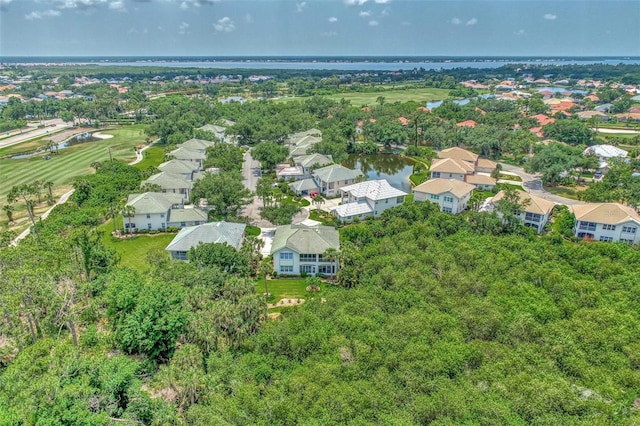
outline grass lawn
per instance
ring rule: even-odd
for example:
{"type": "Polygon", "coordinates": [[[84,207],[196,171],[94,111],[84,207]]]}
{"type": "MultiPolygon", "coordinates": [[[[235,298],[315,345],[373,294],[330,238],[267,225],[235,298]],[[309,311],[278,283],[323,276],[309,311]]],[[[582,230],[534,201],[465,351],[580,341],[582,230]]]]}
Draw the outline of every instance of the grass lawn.
{"type": "Polygon", "coordinates": [[[414,101],[425,103],[429,101],[442,100],[449,97],[449,89],[427,88],[414,88],[410,89],[391,90],[372,92],[357,92],[341,93],[327,96],[327,98],[333,99],[338,101],[344,98],[346,100],[351,101],[353,105],[371,105],[376,103],[376,99],[381,96],[384,97],[386,103],[414,101]]]}
{"type": "MultiPolygon", "coordinates": [[[[320,291],[311,293],[306,291],[306,284],[304,278],[286,278],[282,279],[272,279],[268,280],[268,289],[271,296],[267,301],[269,303],[276,303],[280,300],[286,298],[304,299],[308,300],[313,297],[321,297],[329,289],[333,289],[334,285],[323,283],[320,286],[320,291]]],[[[256,280],[256,290],[258,294],[264,294],[265,292],[264,279],[261,277],[256,280]]],[[[281,308],[271,308],[274,309],[283,309],[281,308]]]]}
{"type": "Polygon", "coordinates": [[[164,159],[165,153],[164,148],[153,146],[143,151],[143,160],[139,163],[133,166],[140,170],[144,170],[150,167],[156,167],[162,163],[164,159]]]}
{"type": "Polygon", "coordinates": [[[544,189],[549,192],[556,195],[571,199],[578,200],[578,194],[581,190],[568,187],[558,186],[552,187],[545,187],[544,189]]]}
{"type": "MultiPolygon", "coordinates": [[[[121,128],[102,132],[114,136],[113,138],[77,145],[61,150],[59,154],[54,156],[49,160],[44,160],[39,156],[23,159],[0,159],[0,205],[5,203],[7,194],[13,186],[30,183],[36,180],[52,181],[54,185],[54,191],[59,193],[58,188],[64,186],[69,187],[76,177],[94,173],[90,165],[94,161],[104,162],[109,160],[109,146],[114,159],[129,161],[135,159],[134,146],[145,144],[144,125],[133,125],[121,128]]],[[[6,222],[6,215],[0,210],[0,221],[6,222]]]]}
{"type": "Polygon", "coordinates": [[[118,239],[111,236],[113,229],[113,225],[111,219],[98,228],[100,232],[103,230],[102,241],[105,246],[110,248],[114,248],[120,257],[120,265],[133,268],[139,271],[143,272],[148,268],[146,260],[147,255],[150,251],[157,250],[163,251],[166,247],[174,238],[175,234],[138,235],[130,238],[122,239],[118,239]]]}
{"type": "Polygon", "coordinates": [[[45,147],[47,142],[42,140],[51,136],[50,133],[42,136],[20,143],[7,147],[0,149],[0,157],[4,157],[17,154],[24,153],[32,152],[45,147]]]}

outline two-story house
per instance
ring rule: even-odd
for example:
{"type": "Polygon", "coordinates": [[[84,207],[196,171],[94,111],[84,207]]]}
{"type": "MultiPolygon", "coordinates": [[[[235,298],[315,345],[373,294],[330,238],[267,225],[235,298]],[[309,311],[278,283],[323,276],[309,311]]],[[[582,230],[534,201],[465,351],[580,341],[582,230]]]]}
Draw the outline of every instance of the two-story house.
{"type": "Polygon", "coordinates": [[[126,205],[134,208],[132,217],[125,216],[123,210],[123,219],[124,227],[126,232],[136,229],[161,230],[171,227],[183,227],[196,225],[207,222],[207,213],[197,208],[184,208],[182,195],[178,194],[168,193],[147,192],[140,194],[133,194],[129,195],[126,205]]]}
{"type": "Polygon", "coordinates": [[[404,199],[407,193],[393,187],[385,180],[379,180],[367,181],[343,187],[340,191],[342,196],[342,204],[330,209],[332,215],[333,215],[343,222],[350,222],[357,218],[360,220],[370,217],[378,217],[383,211],[404,203],[404,199]]]}
{"type": "MultiPolygon", "coordinates": [[[[525,226],[535,228],[537,233],[541,232],[548,221],[555,205],[556,204],[550,201],[523,191],[516,191],[519,198],[518,202],[522,207],[522,212],[518,213],[516,216],[525,226]]],[[[490,201],[494,209],[498,202],[503,199],[505,195],[505,191],[500,191],[490,201]]]]}
{"type": "Polygon", "coordinates": [[[474,165],[466,161],[458,160],[450,158],[446,158],[444,159],[434,159],[431,164],[430,171],[432,179],[453,179],[461,181],[465,181],[465,176],[474,174],[474,165]]]}
{"type": "Polygon", "coordinates": [[[438,178],[431,179],[413,188],[414,198],[415,202],[427,201],[435,203],[439,205],[441,211],[449,213],[457,214],[463,211],[467,208],[469,200],[475,188],[473,185],[457,179],[445,179],[438,178]]]}
{"type": "Polygon", "coordinates": [[[159,185],[163,193],[181,194],[183,201],[188,201],[190,197],[190,194],[193,183],[185,178],[183,175],[178,175],[166,172],[161,172],[151,176],[146,180],[141,182],[141,188],[146,184],[159,185]]]}
{"type": "Polygon", "coordinates": [[[238,251],[241,247],[244,238],[246,225],[240,223],[218,222],[212,222],[205,224],[183,228],[179,232],[165,249],[173,259],[182,260],[187,260],[187,254],[191,248],[196,247],[202,243],[213,243],[226,244],[233,247],[238,251]]]}
{"type": "Polygon", "coordinates": [[[636,211],[632,208],[618,203],[589,203],[570,207],[576,218],[574,233],[576,237],[581,238],[599,241],[614,242],[625,242],[637,245],[640,241],[640,217],[636,211]]]}
{"type": "Polygon", "coordinates": [[[198,164],[200,169],[203,169],[203,165],[206,158],[206,153],[203,151],[193,150],[182,147],[173,150],[167,155],[169,155],[178,160],[192,161],[198,164]]]}
{"type": "Polygon", "coordinates": [[[277,227],[274,238],[271,251],[274,262],[274,269],[278,274],[291,275],[299,275],[303,273],[311,275],[319,274],[336,275],[338,267],[338,261],[324,258],[325,252],[329,249],[340,250],[339,232],[333,227],[318,225],[310,227],[300,224],[298,225],[286,225],[277,227]]]}
{"type": "Polygon", "coordinates": [[[313,178],[319,190],[319,192],[328,197],[332,197],[340,194],[340,189],[346,186],[354,184],[360,178],[365,176],[360,170],[352,170],[338,164],[333,164],[328,166],[317,169],[313,173],[313,178]]]}
{"type": "Polygon", "coordinates": [[[206,149],[215,145],[216,142],[199,139],[190,139],[180,144],[179,143],[179,147],[184,148],[188,150],[197,151],[204,153],[206,153],[206,149]]]}
{"type": "Polygon", "coordinates": [[[164,172],[176,175],[181,175],[186,179],[190,181],[194,181],[194,174],[200,170],[199,164],[190,161],[180,160],[174,159],[163,163],[158,166],[158,169],[162,172],[164,172]]]}
{"type": "Polygon", "coordinates": [[[305,177],[310,177],[313,169],[333,164],[333,160],[331,155],[327,155],[316,153],[295,157],[294,160],[295,165],[301,167],[305,177]]]}

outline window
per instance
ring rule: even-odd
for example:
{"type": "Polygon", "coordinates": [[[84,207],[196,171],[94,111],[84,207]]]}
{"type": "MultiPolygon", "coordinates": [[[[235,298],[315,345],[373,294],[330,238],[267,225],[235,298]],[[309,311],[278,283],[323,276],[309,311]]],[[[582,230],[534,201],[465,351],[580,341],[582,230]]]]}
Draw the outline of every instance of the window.
{"type": "Polygon", "coordinates": [[[612,237],[604,236],[600,236],[599,239],[599,241],[608,242],[612,242],[613,240],[613,238],[612,237]]]}
{"type": "Polygon", "coordinates": [[[632,244],[633,244],[634,241],[631,239],[622,239],[621,237],[620,242],[622,242],[632,244]]]}
{"type": "Polygon", "coordinates": [[[136,227],[135,223],[125,223],[125,228],[128,229],[132,229],[136,228],[136,227]]]}
{"type": "Polygon", "coordinates": [[[439,195],[435,194],[430,194],[429,197],[430,199],[435,200],[439,200],[439,195]]]}
{"type": "Polygon", "coordinates": [[[542,216],[539,214],[534,213],[526,212],[525,216],[525,220],[527,221],[534,222],[540,222],[542,216]]]}
{"type": "Polygon", "coordinates": [[[194,225],[199,225],[200,223],[200,221],[196,221],[195,220],[194,225]]]}
{"type": "Polygon", "coordinates": [[[333,274],[334,272],[334,266],[332,265],[320,265],[318,268],[318,272],[322,274],[333,274]]]}
{"type": "Polygon", "coordinates": [[[147,219],[150,219],[151,217],[150,213],[149,215],[148,213],[146,216],[147,219]]]}
{"type": "Polygon", "coordinates": [[[166,216],[163,214],[161,214],[160,217],[163,218],[166,216]]]}
{"type": "Polygon", "coordinates": [[[173,252],[173,256],[175,259],[182,260],[187,260],[187,252],[185,251],[175,251],[177,252],[173,252]]]}
{"type": "Polygon", "coordinates": [[[300,268],[301,273],[303,272],[309,274],[315,274],[316,272],[316,266],[314,265],[301,265],[300,268]]]}
{"type": "Polygon", "coordinates": [[[444,202],[452,203],[453,201],[453,197],[445,196],[444,197],[444,202]]]}
{"type": "Polygon", "coordinates": [[[580,221],[579,225],[579,229],[582,230],[596,231],[596,223],[592,222],[588,222],[580,221]]]}
{"type": "Polygon", "coordinates": [[[163,222],[161,225],[162,228],[166,228],[166,223],[163,222]]]}
{"type": "Polygon", "coordinates": [[[281,265],[280,268],[280,273],[292,273],[293,271],[293,266],[291,265],[281,265]]]}
{"type": "Polygon", "coordinates": [[[152,230],[152,224],[150,223],[147,224],[148,226],[149,231],[151,228],[152,230]]]}
{"type": "Polygon", "coordinates": [[[608,230],[612,231],[615,230],[616,226],[614,225],[607,224],[603,224],[603,230],[608,230]]]}
{"type": "Polygon", "coordinates": [[[385,199],[385,204],[388,204],[389,200],[390,199],[385,199]]]}
{"type": "Polygon", "coordinates": [[[396,204],[402,204],[404,201],[404,197],[398,197],[396,201],[396,204]]]}
{"type": "Polygon", "coordinates": [[[630,233],[635,234],[637,229],[636,227],[628,226],[623,226],[622,231],[624,233],[630,233]]]}
{"type": "Polygon", "coordinates": [[[289,252],[284,252],[280,253],[280,260],[293,260],[293,253],[289,252]]]}
{"type": "Polygon", "coordinates": [[[441,175],[440,172],[432,172],[432,178],[440,178],[441,175]]]}
{"type": "Polygon", "coordinates": [[[316,262],[316,254],[300,254],[300,262],[316,262]]]}
{"type": "Polygon", "coordinates": [[[186,222],[181,222],[180,225],[181,227],[185,227],[186,226],[186,222]]]}
{"type": "Polygon", "coordinates": [[[452,209],[449,207],[443,207],[442,210],[443,212],[448,213],[452,213],[452,209]]]}

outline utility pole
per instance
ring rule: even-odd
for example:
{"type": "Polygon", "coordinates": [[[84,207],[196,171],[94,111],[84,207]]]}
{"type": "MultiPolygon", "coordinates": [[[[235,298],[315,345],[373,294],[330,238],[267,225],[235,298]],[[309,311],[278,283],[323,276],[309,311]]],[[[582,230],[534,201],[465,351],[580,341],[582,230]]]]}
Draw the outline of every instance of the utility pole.
{"type": "Polygon", "coordinates": [[[108,150],[111,164],[112,172],[112,173],[115,179],[115,171],[114,166],[113,159],[111,151],[111,147],[108,147],[108,150]]]}

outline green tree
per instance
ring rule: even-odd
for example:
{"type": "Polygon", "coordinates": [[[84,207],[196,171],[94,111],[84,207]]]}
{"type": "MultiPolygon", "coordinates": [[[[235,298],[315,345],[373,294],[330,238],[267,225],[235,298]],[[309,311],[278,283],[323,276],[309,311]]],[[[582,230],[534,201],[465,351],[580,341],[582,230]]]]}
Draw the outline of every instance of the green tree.
{"type": "Polygon", "coordinates": [[[217,168],[221,171],[233,171],[241,169],[243,160],[243,153],[241,149],[233,145],[225,143],[218,143],[215,145],[206,149],[207,157],[205,163],[205,168],[217,168]]]}
{"type": "Polygon", "coordinates": [[[213,214],[226,220],[231,216],[236,216],[242,208],[251,202],[251,192],[244,187],[240,173],[233,171],[228,171],[217,174],[208,173],[194,184],[191,197],[194,204],[199,204],[201,199],[206,199],[208,207],[212,210],[213,214]]]}
{"type": "Polygon", "coordinates": [[[286,147],[273,142],[266,141],[268,142],[262,142],[256,145],[251,151],[252,157],[261,162],[264,169],[271,170],[278,164],[284,161],[289,156],[289,149],[286,147]]]}
{"type": "Polygon", "coordinates": [[[135,211],[135,207],[130,205],[125,205],[122,210],[121,212],[123,216],[127,218],[128,222],[129,234],[133,234],[133,228],[131,223],[131,219],[135,216],[136,212],[135,211]]]}

